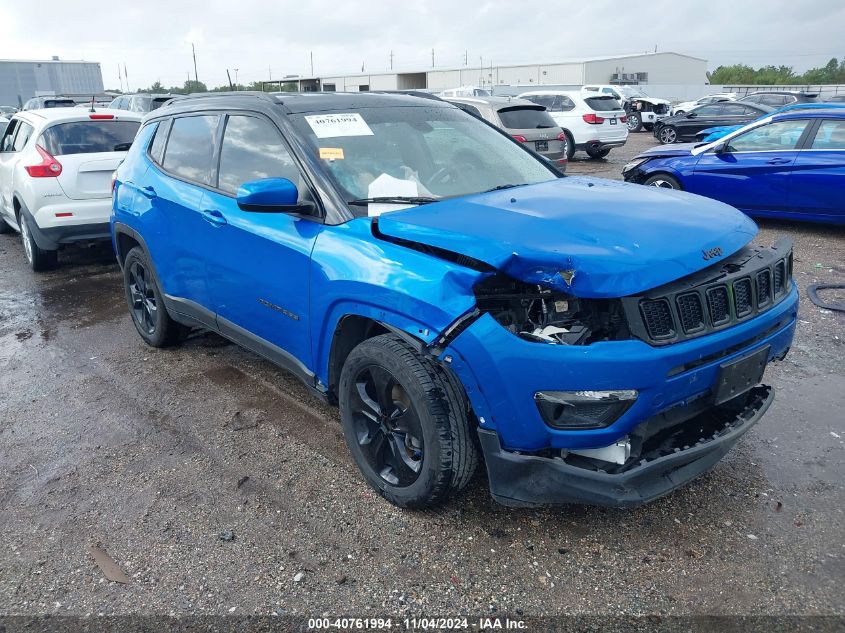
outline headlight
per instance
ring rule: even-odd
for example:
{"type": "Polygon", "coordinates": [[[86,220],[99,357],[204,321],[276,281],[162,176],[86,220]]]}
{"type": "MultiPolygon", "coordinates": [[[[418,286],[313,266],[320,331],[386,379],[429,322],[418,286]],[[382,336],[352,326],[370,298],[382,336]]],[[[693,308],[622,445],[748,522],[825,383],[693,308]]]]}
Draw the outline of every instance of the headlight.
{"type": "Polygon", "coordinates": [[[637,158],[628,163],[623,167],[622,172],[623,174],[634,169],[638,167],[649,160],[649,157],[645,157],[641,158],[637,158]]]}
{"type": "Polygon", "coordinates": [[[534,399],[544,421],[554,428],[574,430],[604,428],[616,421],[620,416],[632,406],[638,396],[638,390],[612,390],[610,391],[544,391],[535,393],[534,399]]]}

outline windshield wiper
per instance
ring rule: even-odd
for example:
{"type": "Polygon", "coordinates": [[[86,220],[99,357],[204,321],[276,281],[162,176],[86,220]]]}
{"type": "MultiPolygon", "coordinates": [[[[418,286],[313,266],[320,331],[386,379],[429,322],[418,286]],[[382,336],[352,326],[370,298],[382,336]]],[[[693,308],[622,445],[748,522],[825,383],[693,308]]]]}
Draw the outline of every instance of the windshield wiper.
{"type": "Polygon", "coordinates": [[[513,188],[522,185],[514,184],[503,184],[484,191],[483,193],[486,193],[513,188]]]}
{"type": "Polygon", "coordinates": [[[349,201],[347,204],[357,206],[361,206],[373,203],[401,204],[421,205],[440,201],[438,198],[422,196],[410,197],[412,196],[381,196],[383,197],[362,198],[349,201]]]}

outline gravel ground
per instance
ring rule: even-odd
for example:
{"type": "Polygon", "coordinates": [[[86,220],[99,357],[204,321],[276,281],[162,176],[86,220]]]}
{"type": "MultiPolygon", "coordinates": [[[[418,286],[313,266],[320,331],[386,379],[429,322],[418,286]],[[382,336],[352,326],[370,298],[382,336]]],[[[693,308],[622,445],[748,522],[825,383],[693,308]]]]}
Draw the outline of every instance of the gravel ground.
{"type": "MultiPolygon", "coordinates": [[[[35,275],[27,270],[17,236],[0,236],[0,547],[0,613],[11,615],[160,614],[425,616],[694,615],[845,615],[844,465],[845,433],[845,315],[819,310],[805,296],[809,282],[841,280],[845,271],[845,232],[840,228],[765,222],[759,239],[767,243],[783,233],[795,239],[795,269],[803,300],[796,342],[787,360],[770,367],[765,378],[779,390],[770,412],[712,472],[664,499],[630,512],[574,506],[537,510],[509,510],[490,501],[483,473],[445,508],[421,512],[397,510],[367,489],[346,451],[336,410],[315,401],[293,377],[212,334],[197,334],[178,350],[153,350],[142,345],[127,316],[118,271],[108,247],[67,251],[57,272],[35,275]],[[108,582],[88,551],[93,544],[103,547],[128,577],[129,583],[108,582]]],[[[627,146],[603,161],[573,160],[568,172],[618,178],[622,164],[655,141],[647,134],[632,135],[627,146]]]]}

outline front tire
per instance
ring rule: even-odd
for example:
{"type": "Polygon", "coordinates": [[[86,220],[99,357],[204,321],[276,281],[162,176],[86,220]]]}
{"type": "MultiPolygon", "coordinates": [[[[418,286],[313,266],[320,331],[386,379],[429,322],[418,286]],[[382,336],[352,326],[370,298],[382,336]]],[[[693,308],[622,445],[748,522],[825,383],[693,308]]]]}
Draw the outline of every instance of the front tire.
{"type": "Polygon", "coordinates": [[[21,212],[19,219],[20,233],[26,259],[33,271],[38,272],[50,270],[57,266],[57,250],[41,249],[37,244],[32,236],[28,220],[21,212]]]}
{"type": "Polygon", "coordinates": [[[465,487],[476,468],[478,457],[468,420],[468,406],[461,387],[456,378],[432,358],[420,354],[395,334],[385,334],[364,341],[351,352],[342,369],[339,387],[339,395],[342,426],[348,448],[368,484],[393,505],[408,508],[425,508],[443,503],[453,493],[465,487]]]}
{"type": "Polygon", "coordinates": [[[662,144],[671,144],[675,143],[678,139],[677,131],[674,126],[667,125],[662,127],[661,127],[658,133],[658,138],[662,144]]]}
{"type": "Polygon", "coordinates": [[[632,112],[627,115],[627,124],[629,132],[637,132],[641,131],[643,126],[641,117],[639,113],[635,112],[632,112]]]}
{"type": "Polygon", "coordinates": [[[677,179],[670,175],[661,173],[653,175],[647,178],[642,184],[648,186],[652,186],[676,190],[682,190],[682,187],[677,179]]]}
{"type": "Polygon", "coordinates": [[[163,299],[163,293],[159,287],[146,254],[141,248],[136,246],[129,251],[124,262],[123,270],[125,294],[134,325],[139,334],[148,345],[158,348],[171,346],[182,340],[187,333],[187,328],[173,320],[167,312],[163,299]]]}
{"type": "Polygon", "coordinates": [[[610,148],[596,149],[589,149],[589,147],[586,151],[590,159],[596,160],[605,158],[610,152],[610,148]]]}

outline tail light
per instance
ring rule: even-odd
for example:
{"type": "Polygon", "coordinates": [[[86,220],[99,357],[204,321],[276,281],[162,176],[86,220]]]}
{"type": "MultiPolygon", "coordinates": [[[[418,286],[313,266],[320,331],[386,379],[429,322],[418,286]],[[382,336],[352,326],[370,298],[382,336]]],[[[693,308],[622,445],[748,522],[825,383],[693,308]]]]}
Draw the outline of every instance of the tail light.
{"type": "Polygon", "coordinates": [[[583,114],[583,119],[586,123],[591,124],[602,124],[605,120],[604,118],[600,117],[593,113],[583,114]]]}
{"type": "Polygon", "coordinates": [[[114,119],[114,115],[112,114],[90,114],[89,117],[92,120],[112,120],[114,119]]]}
{"type": "Polygon", "coordinates": [[[111,181],[110,190],[113,195],[114,191],[116,184],[117,173],[118,172],[114,171],[111,176],[111,181]]]}
{"type": "Polygon", "coordinates": [[[568,141],[567,140],[567,137],[565,133],[564,134],[563,132],[558,135],[557,140],[564,142],[568,141]]]}
{"type": "Polygon", "coordinates": [[[40,145],[36,145],[36,149],[43,160],[40,164],[28,166],[24,166],[27,172],[32,178],[51,177],[58,177],[62,172],[62,165],[40,145]]]}
{"type": "Polygon", "coordinates": [[[524,136],[520,135],[512,135],[512,138],[521,143],[525,143],[528,141],[527,140],[524,136]]]}
{"type": "Polygon", "coordinates": [[[621,116],[620,118],[619,116],[619,121],[622,123],[626,123],[627,121],[627,116],[621,116]]]}

